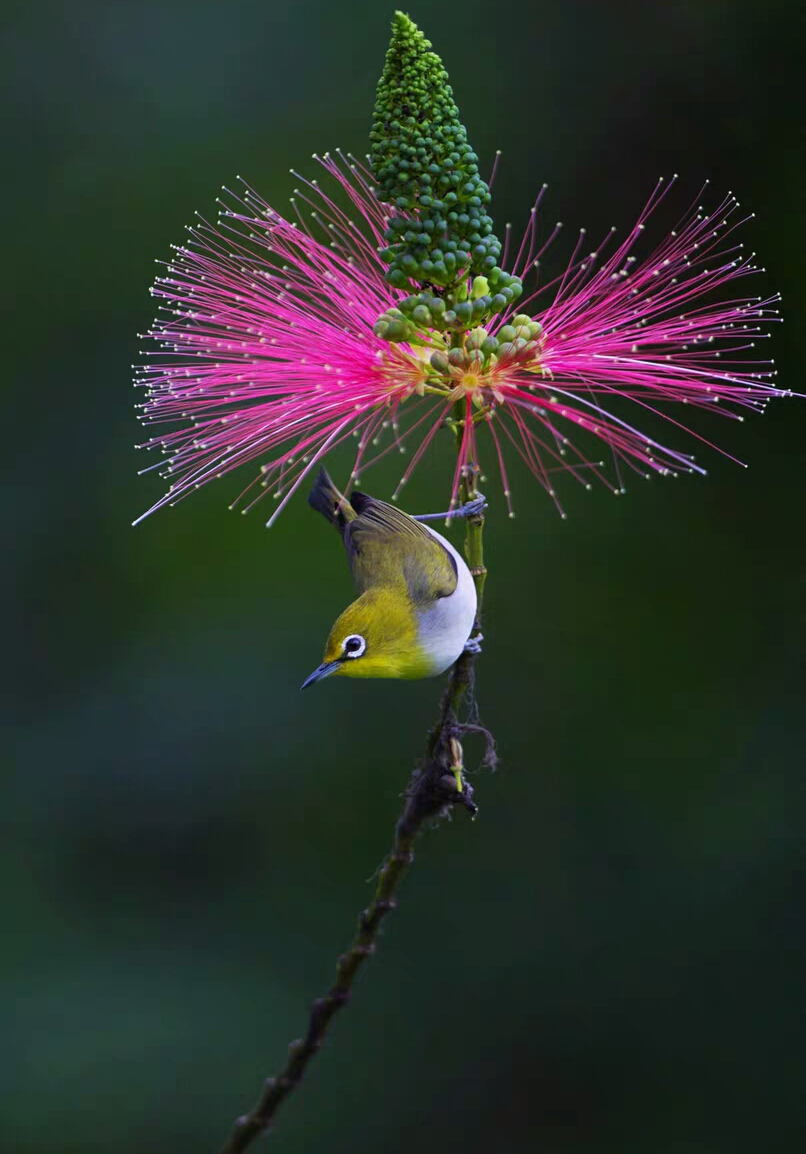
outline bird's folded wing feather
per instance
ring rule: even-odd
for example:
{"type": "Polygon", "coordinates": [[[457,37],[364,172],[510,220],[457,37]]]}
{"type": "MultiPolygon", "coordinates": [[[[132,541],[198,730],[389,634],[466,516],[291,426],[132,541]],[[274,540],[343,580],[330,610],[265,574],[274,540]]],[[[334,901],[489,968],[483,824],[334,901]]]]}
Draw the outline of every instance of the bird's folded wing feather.
{"type": "Polygon", "coordinates": [[[359,592],[378,585],[394,586],[404,583],[414,604],[425,604],[452,594],[457,586],[456,563],[444,546],[423,525],[395,507],[361,493],[355,493],[350,502],[358,515],[343,529],[343,538],[352,574],[359,592]]]}

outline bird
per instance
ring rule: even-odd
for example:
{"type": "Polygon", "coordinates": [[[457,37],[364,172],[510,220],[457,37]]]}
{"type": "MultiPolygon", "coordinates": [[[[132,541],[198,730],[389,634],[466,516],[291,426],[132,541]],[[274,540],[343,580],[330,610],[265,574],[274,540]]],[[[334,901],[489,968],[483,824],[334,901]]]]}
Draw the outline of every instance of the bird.
{"type": "Polygon", "coordinates": [[[477,614],[477,592],[468,564],[450,542],[423,522],[448,516],[469,516],[486,508],[483,495],[448,514],[409,515],[397,507],[358,491],[346,499],[322,466],[308,498],[309,504],[337,529],[342,539],[358,596],[337,618],[327,639],[323,661],[303,683],[303,689],[332,675],[371,678],[421,679],[439,675],[451,667],[466,648],[475,653],[480,652],[481,634],[470,640],[477,614]]]}

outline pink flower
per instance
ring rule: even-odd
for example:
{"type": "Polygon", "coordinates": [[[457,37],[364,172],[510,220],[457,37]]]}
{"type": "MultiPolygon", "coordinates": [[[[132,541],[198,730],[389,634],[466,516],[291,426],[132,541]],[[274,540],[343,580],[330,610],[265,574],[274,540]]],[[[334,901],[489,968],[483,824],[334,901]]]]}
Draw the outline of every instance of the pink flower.
{"type": "MultiPolygon", "coordinates": [[[[158,345],[137,380],[149,390],[141,415],[155,433],[144,447],[161,450],[166,458],[156,464],[171,486],[150,512],[249,462],[260,461],[260,471],[235,502],[245,511],[269,493],[278,500],[268,525],[327,453],[352,436],[359,438],[350,484],[377,458],[409,444],[414,449],[398,491],[447,422],[457,433],[459,450],[451,498],[455,503],[462,466],[492,453],[500,470],[507,502],[510,498],[503,450],[511,443],[558,506],[554,476],[566,472],[589,488],[592,475],[620,493],[620,463],[643,475],[704,471],[691,456],[652,439],[635,426],[623,402],[668,420],[676,435],[687,428],[668,405],[713,409],[737,420],[784,392],[773,385],[772,365],[753,350],[776,314],[777,297],[762,300],[740,291],[739,282],[758,271],[735,238],[738,204],[731,195],[712,213],[695,206],[650,256],[635,258],[646,223],[673,185],[660,182],[628,237],[617,247],[611,236],[589,253],[583,231],[564,273],[519,301],[516,313],[450,342],[449,335],[423,328],[410,343],[390,343],[374,334],[375,322],[402,296],[386,282],[378,250],[384,245],[385,209],[374,197],[369,172],[341,155],[320,160],[329,180],[328,191],[312,180],[292,203],[297,221],[285,220],[249,189],[222,206],[219,224],[197,224],[153,287],[161,312],[147,336],[158,345]],[[598,441],[606,446],[615,468],[615,482],[587,449],[598,441]]],[[[539,264],[560,226],[536,252],[540,194],[511,271],[522,276],[539,264]]]]}

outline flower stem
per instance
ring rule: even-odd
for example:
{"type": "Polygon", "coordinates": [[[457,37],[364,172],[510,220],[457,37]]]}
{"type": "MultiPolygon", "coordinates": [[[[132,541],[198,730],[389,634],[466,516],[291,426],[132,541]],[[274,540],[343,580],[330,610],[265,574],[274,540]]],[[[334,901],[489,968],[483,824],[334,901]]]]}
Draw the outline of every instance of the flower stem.
{"type": "MultiPolygon", "coordinates": [[[[476,587],[477,599],[477,611],[474,632],[479,632],[484,590],[487,574],[487,570],[484,563],[483,536],[485,517],[482,511],[467,518],[466,523],[465,554],[476,587]]],[[[476,499],[479,495],[477,485],[478,471],[476,465],[470,465],[465,468],[460,490],[461,503],[466,504],[476,499]]]]}
{"type": "MultiPolygon", "coordinates": [[[[470,706],[470,721],[460,722],[459,712],[473,685],[476,653],[465,651],[455,663],[442,696],[438,720],[428,735],[425,760],[415,771],[404,796],[404,806],[396,824],[392,846],[381,867],[373,899],[359,917],[351,946],[337,961],[335,981],[326,995],[313,1003],[305,1036],[290,1044],[286,1064],[277,1076],[267,1079],[257,1104],[249,1113],[238,1118],[220,1154],[239,1154],[271,1125],[278,1106],[297,1088],[312,1058],[322,1046],[333,1016],[350,1000],[353,984],[365,961],[374,953],[382,921],[397,906],[397,890],[414,857],[414,842],[426,824],[460,804],[474,817],[477,811],[470,783],[464,777],[461,738],[468,733],[479,733],[487,740],[487,761],[494,759],[492,738],[475,719],[475,705],[470,706]]],[[[478,633],[486,570],[483,557],[484,514],[480,512],[466,520],[465,552],[477,590],[478,608],[473,633],[478,633]]],[[[462,473],[461,494],[463,504],[477,496],[475,466],[466,466],[462,473]]]]}

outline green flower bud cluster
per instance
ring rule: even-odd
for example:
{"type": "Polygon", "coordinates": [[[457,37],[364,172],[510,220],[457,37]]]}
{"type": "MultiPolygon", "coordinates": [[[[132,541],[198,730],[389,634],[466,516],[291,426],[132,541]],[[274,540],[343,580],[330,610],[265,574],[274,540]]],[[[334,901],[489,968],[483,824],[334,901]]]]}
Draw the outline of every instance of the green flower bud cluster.
{"type": "Polygon", "coordinates": [[[388,244],[379,254],[390,266],[385,278],[396,288],[414,290],[399,306],[417,325],[428,325],[424,310],[436,321],[428,327],[459,328],[507,307],[521,293],[520,281],[497,267],[502,249],[485,206],[491,198],[488,186],[479,175],[477,155],[470,148],[442,63],[422,34],[407,16],[397,11],[393,21],[393,35],[378,89],[371,143],[371,160],[378,197],[399,211],[391,216],[384,236],[388,244]],[[468,300],[466,282],[472,276],[486,281],[488,290],[468,300]],[[424,285],[438,291],[417,292],[424,285]]]}
{"type": "Polygon", "coordinates": [[[390,309],[380,317],[374,328],[375,335],[390,342],[407,342],[419,331],[430,329],[440,331],[466,331],[470,325],[480,323],[496,312],[502,311],[521,294],[522,288],[519,279],[502,273],[500,278],[491,286],[487,277],[475,277],[469,293],[466,284],[461,284],[453,293],[437,296],[433,291],[425,290],[401,300],[397,307],[390,309]]]}
{"type": "Polygon", "coordinates": [[[378,318],[373,327],[373,331],[376,337],[391,342],[408,342],[416,335],[416,324],[404,316],[399,308],[391,308],[378,318]]]}
{"type": "Polygon", "coordinates": [[[398,302],[399,309],[418,327],[427,327],[442,331],[450,330],[463,331],[470,325],[480,323],[496,313],[503,311],[522,294],[522,285],[520,279],[495,267],[487,277],[476,275],[468,291],[467,281],[463,281],[453,289],[439,295],[432,289],[425,289],[404,298],[398,302]]]}
{"type": "Polygon", "coordinates": [[[476,364],[485,368],[490,367],[492,361],[498,362],[516,359],[520,361],[536,358],[541,350],[542,325],[525,314],[519,314],[512,319],[511,323],[501,327],[495,335],[490,335],[484,327],[478,326],[468,332],[461,347],[454,347],[447,351],[436,351],[430,355],[430,367],[441,377],[450,377],[452,369],[467,369],[476,364]]]}
{"type": "Polygon", "coordinates": [[[497,342],[496,356],[500,359],[519,357],[527,357],[538,352],[540,339],[543,331],[542,325],[525,314],[519,314],[512,318],[511,322],[501,327],[497,332],[494,338],[497,342]]]}

